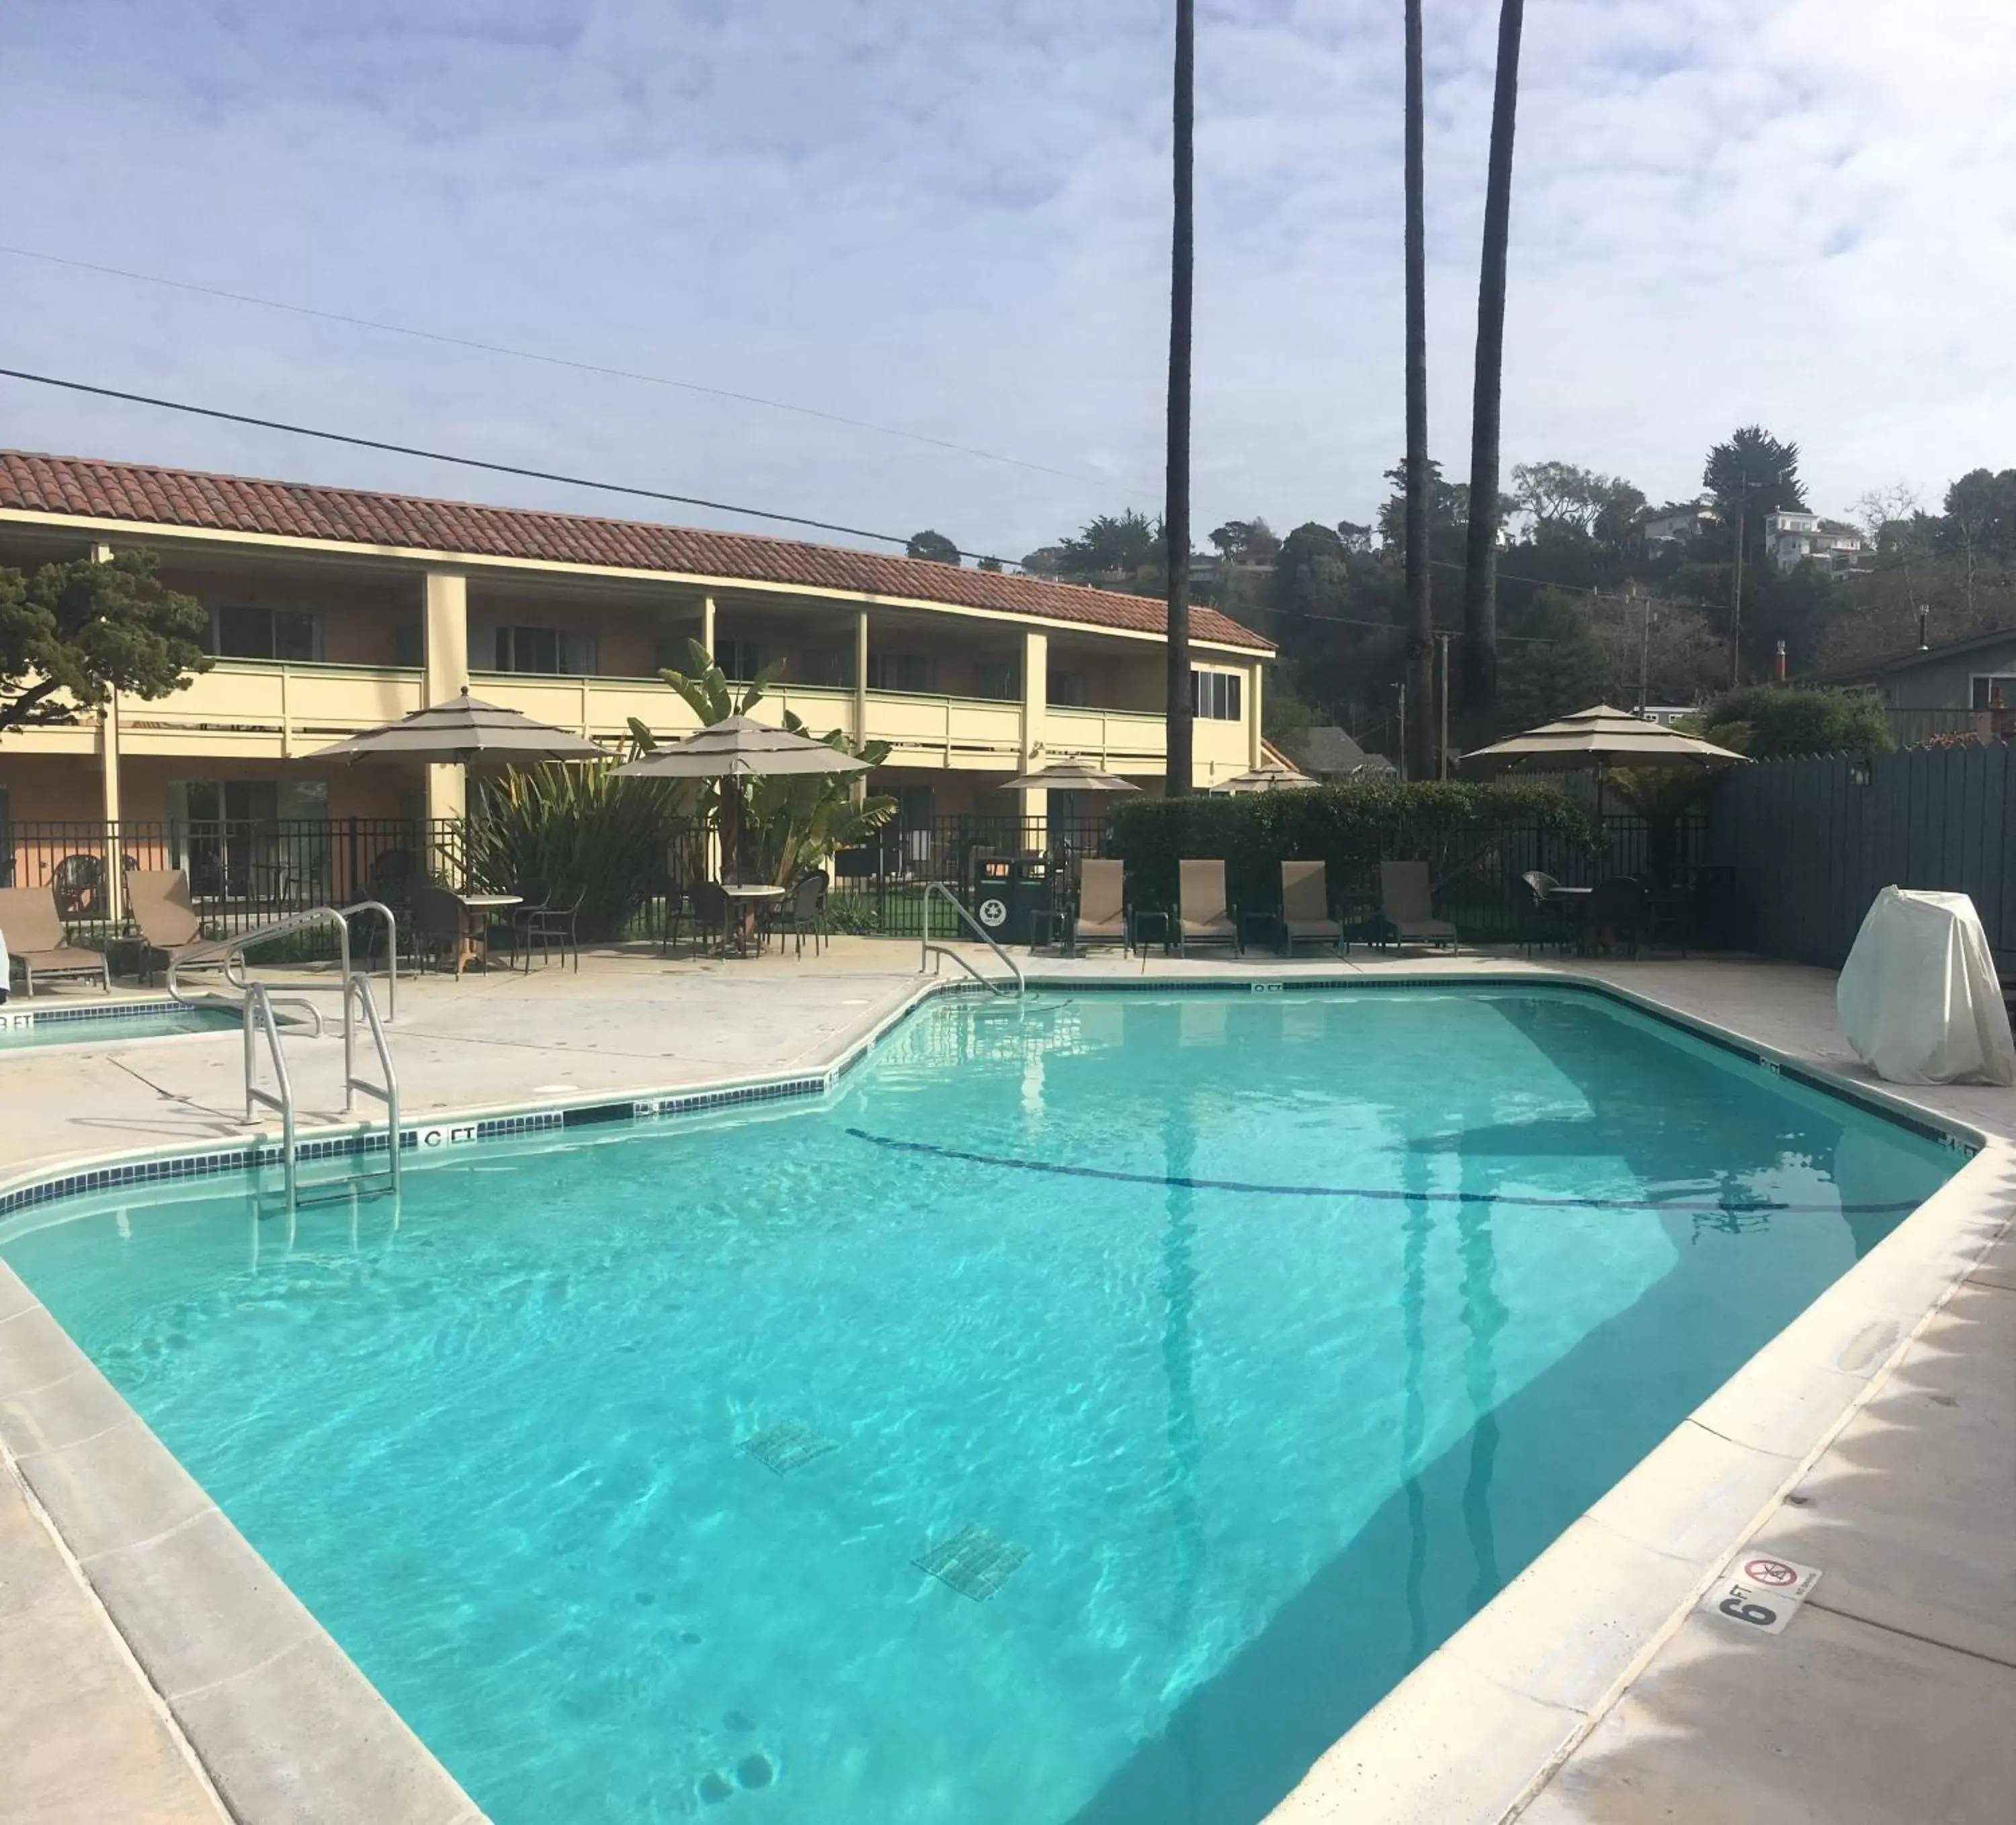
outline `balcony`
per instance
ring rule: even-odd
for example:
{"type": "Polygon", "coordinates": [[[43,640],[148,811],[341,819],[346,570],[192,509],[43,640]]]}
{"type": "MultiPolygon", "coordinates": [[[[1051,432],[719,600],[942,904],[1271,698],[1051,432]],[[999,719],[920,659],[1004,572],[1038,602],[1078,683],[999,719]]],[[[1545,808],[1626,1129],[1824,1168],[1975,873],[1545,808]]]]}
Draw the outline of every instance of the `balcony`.
{"type": "MultiPolygon", "coordinates": [[[[121,745],[126,754],[253,760],[301,759],[348,735],[423,707],[422,674],[417,668],[221,660],[185,690],[156,701],[125,700],[120,716],[121,745]]],[[[1017,701],[886,691],[867,694],[867,737],[890,743],[893,766],[1001,773],[1021,767],[1024,740],[1022,707],[1017,701]]],[[[662,737],[689,733],[697,723],[683,700],[655,679],[547,677],[514,673],[473,673],[473,694],[614,746],[627,739],[633,716],[662,737]]],[[[1079,754],[1121,773],[1155,774],[1164,765],[1164,722],[1159,713],[1059,706],[1048,710],[1039,738],[1045,754],[1079,754]]],[[[855,699],[852,690],[782,684],[772,687],[758,708],[765,720],[794,711],[815,733],[854,729],[855,699]]],[[[1200,779],[1243,769],[1248,763],[1246,724],[1199,719],[1195,737],[1200,779]]],[[[39,736],[21,744],[23,751],[95,749],[95,733],[87,729],[39,736]]]]}

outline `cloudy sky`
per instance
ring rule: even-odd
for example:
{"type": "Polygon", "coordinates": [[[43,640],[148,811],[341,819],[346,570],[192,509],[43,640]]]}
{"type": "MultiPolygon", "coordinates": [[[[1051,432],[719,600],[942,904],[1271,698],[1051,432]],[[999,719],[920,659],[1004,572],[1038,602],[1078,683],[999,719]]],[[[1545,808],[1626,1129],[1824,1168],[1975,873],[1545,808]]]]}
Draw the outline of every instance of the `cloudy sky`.
{"type": "MultiPolygon", "coordinates": [[[[383,333],[0,253],[0,364],[383,438],[906,533],[926,524],[1011,558],[1103,510],[1158,507],[1167,281],[1167,0],[9,0],[0,67],[1,244],[765,398],[910,434],[383,333]]],[[[1840,512],[1867,488],[1906,481],[1930,502],[1964,468],[2016,465],[2016,8],[1996,0],[1528,0],[1515,193],[1504,433],[1507,461],[1557,457],[1629,476],[1657,499],[1694,492],[1707,444],[1752,419],[1801,444],[1815,506],[1840,512]]],[[[1402,442],[1399,0],[1201,0],[1197,518],[1370,519],[1402,442]]],[[[0,382],[0,445],[623,513],[621,500],[0,382]]],[[[1478,236],[1496,0],[1428,0],[1431,447],[1453,473],[1465,470],[1478,236]]]]}

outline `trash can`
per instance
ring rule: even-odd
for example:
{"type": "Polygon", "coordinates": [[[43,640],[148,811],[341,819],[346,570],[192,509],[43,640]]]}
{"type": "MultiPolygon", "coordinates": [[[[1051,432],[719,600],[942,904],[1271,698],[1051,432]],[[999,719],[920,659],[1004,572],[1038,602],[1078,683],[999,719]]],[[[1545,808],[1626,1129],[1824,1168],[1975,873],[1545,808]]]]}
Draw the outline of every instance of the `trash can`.
{"type": "Polygon", "coordinates": [[[1016,859],[1012,863],[1008,902],[1007,927],[1011,940],[1035,947],[1044,939],[1046,920],[1052,908],[1052,886],[1049,859],[1046,855],[1031,852],[1016,859]]]}
{"type": "Polygon", "coordinates": [[[1006,941],[1011,934],[1012,900],[1016,889],[1014,859],[1006,856],[982,855],[974,857],[973,885],[968,905],[972,915],[986,932],[998,942],[1006,941]]]}

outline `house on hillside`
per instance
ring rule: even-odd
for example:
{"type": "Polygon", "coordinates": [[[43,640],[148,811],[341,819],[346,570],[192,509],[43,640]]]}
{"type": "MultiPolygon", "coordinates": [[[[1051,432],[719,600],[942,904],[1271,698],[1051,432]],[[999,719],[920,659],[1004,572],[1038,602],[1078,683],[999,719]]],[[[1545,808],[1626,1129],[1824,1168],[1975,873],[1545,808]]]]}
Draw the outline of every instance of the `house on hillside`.
{"type": "Polygon", "coordinates": [[[1771,513],[1766,518],[1766,549],[1773,563],[1783,571],[1795,569],[1802,562],[1812,561],[1821,569],[1832,572],[1847,572],[1867,567],[1874,560],[1862,531],[1848,523],[1825,518],[1810,512],[1784,510],[1771,513]]]}
{"type": "Polygon", "coordinates": [[[1672,503],[1643,513],[1636,523],[1637,541],[1647,554],[1664,548],[1690,544],[1718,522],[1714,509],[1703,499],[1672,503]]]}
{"type": "Polygon", "coordinates": [[[1368,753],[1341,727],[1320,725],[1310,728],[1306,735],[1307,762],[1305,771],[1312,777],[1325,780],[1391,779],[1398,776],[1394,763],[1382,756],[1368,753]]]}
{"type": "Polygon", "coordinates": [[[1902,745],[1912,745],[1935,736],[1970,733],[2016,740],[2016,626],[1992,630],[1942,644],[1917,647],[1838,669],[1809,680],[1814,683],[1870,692],[1881,698],[1890,717],[1893,734],[1902,745]]]}

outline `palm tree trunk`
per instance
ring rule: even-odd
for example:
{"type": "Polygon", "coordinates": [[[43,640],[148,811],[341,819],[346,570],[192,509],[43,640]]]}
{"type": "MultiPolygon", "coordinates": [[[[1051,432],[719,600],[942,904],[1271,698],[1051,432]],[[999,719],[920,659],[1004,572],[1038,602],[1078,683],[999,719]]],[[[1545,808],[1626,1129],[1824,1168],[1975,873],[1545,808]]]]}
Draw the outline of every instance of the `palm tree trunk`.
{"type": "Polygon", "coordinates": [[[1424,174],[1424,102],[1421,0],[1405,0],[1405,219],[1406,445],[1404,555],[1407,618],[1406,688],[1411,700],[1403,759],[1408,776],[1421,780],[1432,776],[1434,680],[1429,517],[1430,474],[1427,455],[1424,174]]]}
{"type": "Polygon", "coordinates": [[[1481,738],[1495,701],[1497,665],[1496,563],[1499,526],[1499,499],[1503,333],[1509,235],[1509,215],[1523,0],[1501,0],[1496,86],[1489,153],[1480,279],[1463,618],[1464,635],[1459,697],[1471,740],[1481,738]]]}
{"type": "Polygon", "coordinates": [[[1171,797],[1189,793],[1193,785],[1193,717],[1189,638],[1190,478],[1193,240],[1193,165],[1194,63],[1194,0],[1176,0],[1173,112],[1173,207],[1169,352],[1168,373],[1166,492],[1164,525],[1166,552],[1167,650],[1166,793],[1171,797]]]}

